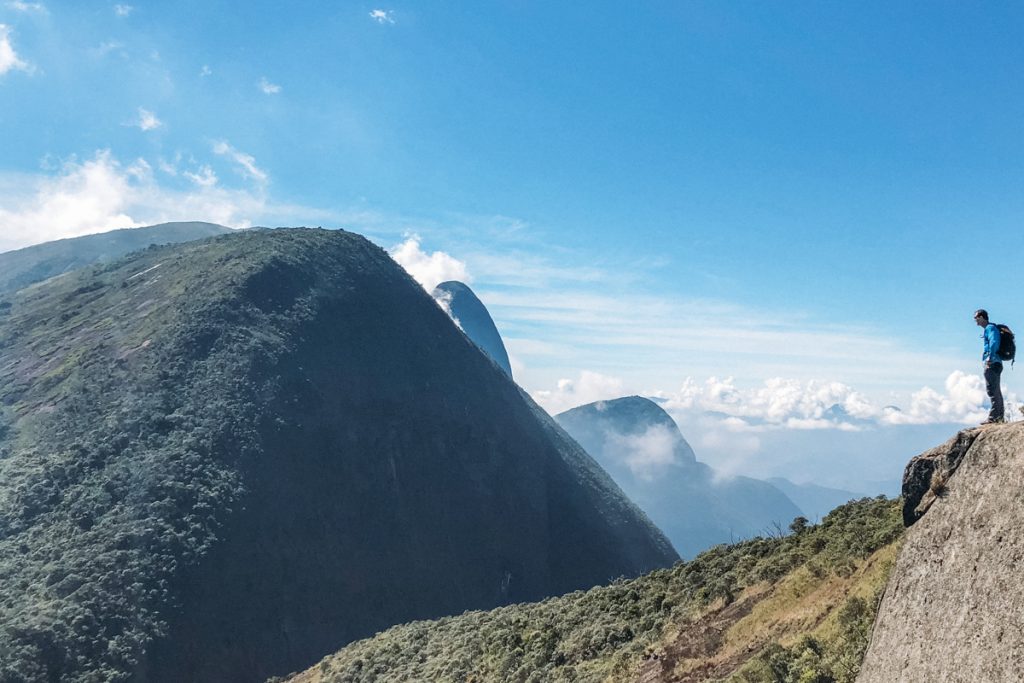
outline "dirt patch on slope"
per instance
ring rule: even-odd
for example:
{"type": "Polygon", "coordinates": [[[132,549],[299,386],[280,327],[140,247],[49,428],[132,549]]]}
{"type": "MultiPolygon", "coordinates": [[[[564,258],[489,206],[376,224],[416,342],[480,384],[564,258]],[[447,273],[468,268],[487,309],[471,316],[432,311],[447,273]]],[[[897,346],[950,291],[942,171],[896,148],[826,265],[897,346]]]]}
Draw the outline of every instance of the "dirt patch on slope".
{"type": "Polygon", "coordinates": [[[750,614],[754,607],[769,594],[767,590],[762,589],[758,591],[751,591],[732,604],[708,612],[683,627],[681,631],[663,651],[653,653],[640,665],[634,683],[694,683],[725,677],[761,649],[750,646],[749,651],[734,653],[723,658],[719,657],[724,647],[727,633],[731,627],[750,614]],[[694,660],[702,660],[701,664],[680,675],[675,673],[679,665],[694,660]]]}

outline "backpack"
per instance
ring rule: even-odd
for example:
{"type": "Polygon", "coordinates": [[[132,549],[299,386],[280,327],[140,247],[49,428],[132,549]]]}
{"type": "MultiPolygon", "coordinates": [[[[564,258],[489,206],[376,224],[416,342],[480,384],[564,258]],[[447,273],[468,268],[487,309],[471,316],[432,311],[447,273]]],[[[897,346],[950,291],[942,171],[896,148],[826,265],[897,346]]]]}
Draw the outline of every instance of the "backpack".
{"type": "Polygon", "coordinates": [[[997,328],[1000,334],[1000,340],[997,354],[1001,360],[1013,362],[1015,358],[1015,344],[1014,335],[1008,326],[998,323],[997,328]]]}

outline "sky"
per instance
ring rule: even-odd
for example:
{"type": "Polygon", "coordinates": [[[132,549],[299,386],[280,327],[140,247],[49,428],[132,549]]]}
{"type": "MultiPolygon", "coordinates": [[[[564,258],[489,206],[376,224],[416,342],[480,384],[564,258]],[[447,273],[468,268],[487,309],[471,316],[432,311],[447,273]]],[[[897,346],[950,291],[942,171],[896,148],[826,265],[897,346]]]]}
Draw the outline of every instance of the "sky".
{"type": "MultiPolygon", "coordinates": [[[[976,307],[1024,330],[1017,243],[1024,209],[1024,5],[1018,2],[595,2],[565,4],[519,0],[386,4],[355,2],[0,2],[0,250],[103,230],[175,220],[206,220],[236,227],[300,225],[350,228],[386,248],[428,288],[448,277],[467,281],[489,308],[507,344],[517,381],[552,413],[589,401],[632,393],[657,396],[689,430],[699,456],[720,466],[758,471],[784,460],[765,443],[819,454],[842,438],[892,444],[884,457],[899,464],[951,428],[985,417],[976,307]]],[[[1002,380],[1011,401],[1018,405],[1021,383],[1009,369],[1002,380]]]]}

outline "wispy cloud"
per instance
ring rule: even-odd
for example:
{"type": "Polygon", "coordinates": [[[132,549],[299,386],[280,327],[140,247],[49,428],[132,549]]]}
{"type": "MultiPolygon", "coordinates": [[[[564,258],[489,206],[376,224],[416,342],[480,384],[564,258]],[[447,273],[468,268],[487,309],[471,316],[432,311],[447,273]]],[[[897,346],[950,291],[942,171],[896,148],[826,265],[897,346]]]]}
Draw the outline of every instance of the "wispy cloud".
{"type": "Polygon", "coordinates": [[[201,68],[199,73],[200,77],[205,77],[209,76],[213,73],[211,68],[208,65],[204,64],[201,68]]]}
{"type": "Polygon", "coordinates": [[[391,248],[389,252],[392,258],[398,263],[430,293],[439,283],[450,280],[456,280],[468,283],[471,279],[465,263],[444,252],[436,251],[429,253],[425,252],[420,246],[421,238],[417,235],[410,235],[402,243],[391,248]]]}
{"type": "Polygon", "coordinates": [[[195,184],[201,187],[207,188],[215,186],[218,182],[218,178],[216,174],[210,166],[205,164],[195,171],[186,171],[181,174],[195,184]]]}
{"type": "Polygon", "coordinates": [[[369,14],[370,18],[380,24],[395,24],[395,21],[392,10],[374,9],[369,14]]]}
{"type": "Polygon", "coordinates": [[[111,40],[112,41],[105,41],[91,50],[92,54],[101,57],[116,51],[120,51],[122,57],[126,55],[123,51],[124,44],[120,42],[111,40]]]}
{"type": "Polygon", "coordinates": [[[157,129],[163,126],[163,122],[152,112],[139,106],[136,120],[129,124],[139,128],[143,131],[149,131],[157,129]]]}
{"type": "Polygon", "coordinates": [[[22,0],[12,0],[6,3],[6,5],[13,10],[23,12],[29,12],[48,13],[47,8],[42,3],[34,2],[26,2],[22,0]]]}
{"type": "Polygon", "coordinates": [[[114,13],[119,17],[126,17],[130,15],[134,10],[134,6],[126,4],[114,4],[113,9],[114,13]]]}
{"type": "Polygon", "coordinates": [[[214,143],[212,148],[214,153],[231,159],[240,168],[243,175],[255,181],[261,185],[265,185],[269,180],[268,174],[257,166],[255,158],[253,156],[240,151],[231,146],[227,141],[218,141],[214,143]]]}
{"type": "Polygon", "coordinates": [[[261,78],[257,85],[261,92],[268,95],[281,93],[281,86],[270,82],[266,77],[261,77],[261,78]]]}
{"type": "Polygon", "coordinates": [[[644,481],[652,481],[668,467],[677,463],[676,450],[680,442],[677,432],[666,425],[652,425],[640,434],[625,434],[610,430],[605,433],[605,456],[618,457],[628,467],[635,477],[644,481]]]}
{"type": "Polygon", "coordinates": [[[10,28],[4,24],[0,24],[0,76],[10,71],[16,70],[27,71],[31,71],[31,65],[19,57],[14,48],[10,36],[10,28]]]}

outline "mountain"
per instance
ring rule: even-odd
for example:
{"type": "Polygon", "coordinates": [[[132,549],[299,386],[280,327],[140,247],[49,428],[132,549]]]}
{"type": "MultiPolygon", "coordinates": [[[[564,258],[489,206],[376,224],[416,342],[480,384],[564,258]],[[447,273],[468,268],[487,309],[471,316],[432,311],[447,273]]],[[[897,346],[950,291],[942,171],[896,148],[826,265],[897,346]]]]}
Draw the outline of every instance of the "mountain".
{"type": "Polygon", "coordinates": [[[821,522],[784,537],[758,538],[709,550],[690,561],[634,579],[529,604],[520,604],[438,620],[404,624],[348,646],[305,671],[288,678],[288,683],[382,683],[386,681],[476,682],[614,683],[783,683],[787,681],[853,683],[866,645],[879,595],[886,582],[902,530],[898,502],[881,498],[855,501],[834,510],[821,522]]]}
{"type": "Polygon", "coordinates": [[[44,243],[17,250],[0,253],[0,295],[93,263],[109,261],[133,251],[145,248],[153,244],[167,244],[184,242],[230,232],[230,228],[209,223],[195,222],[179,222],[162,224],[141,228],[125,229],[44,243]]]}
{"type": "Polygon", "coordinates": [[[821,519],[834,508],[851,500],[862,498],[864,495],[845,490],[821,486],[812,483],[796,484],[784,478],[774,477],[766,480],[780,490],[798,506],[807,518],[814,520],[821,519]]]}
{"type": "Polygon", "coordinates": [[[1024,609],[1024,587],[1020,579],[1024,545],[1024,424],[1014,423],[962,431],[946,443],[913,459],[906,468],[903,490],[905,523],[911,524],[882,600],[859,681],[866,683],[907,683],[919,681],[1019,681],[1024,670],[1024,630],[1021,626],[1021,614],[1024,609]]]}
{"type": "Polygon", "coordinates": [[[718,479],[713,470],[699,461],[670,416],[653,401],[639,395],[584,405],[556,415],[558,423],[602,465],[625,492],[666,534],[682,557],[691,557],[713,545],[785,530],[793,519],[801,515],[801,510],[779,490],[766,482],[745,477],[718,479]]]}
{"type": "Polygon", "coordinates": [[[670,565],[678,558],[665,538],[567,434],[473,346],[431,299],[383,250],[343,230],[251,230],[140,251],[112,262],[96,264],[9,295],[0,311],[0,681],[256,681],[304,667],[341,645],[398,623],[560,594],[670,565]]]}
{"type": "Polygon", "coordinates": [[[439,284],[433,291],[432,296],[442,304],[469,338],[511,378],[512,372],[508,356],[501,337],[487,309],[468,286],[458,281],[447,281],[439,284]]]}

